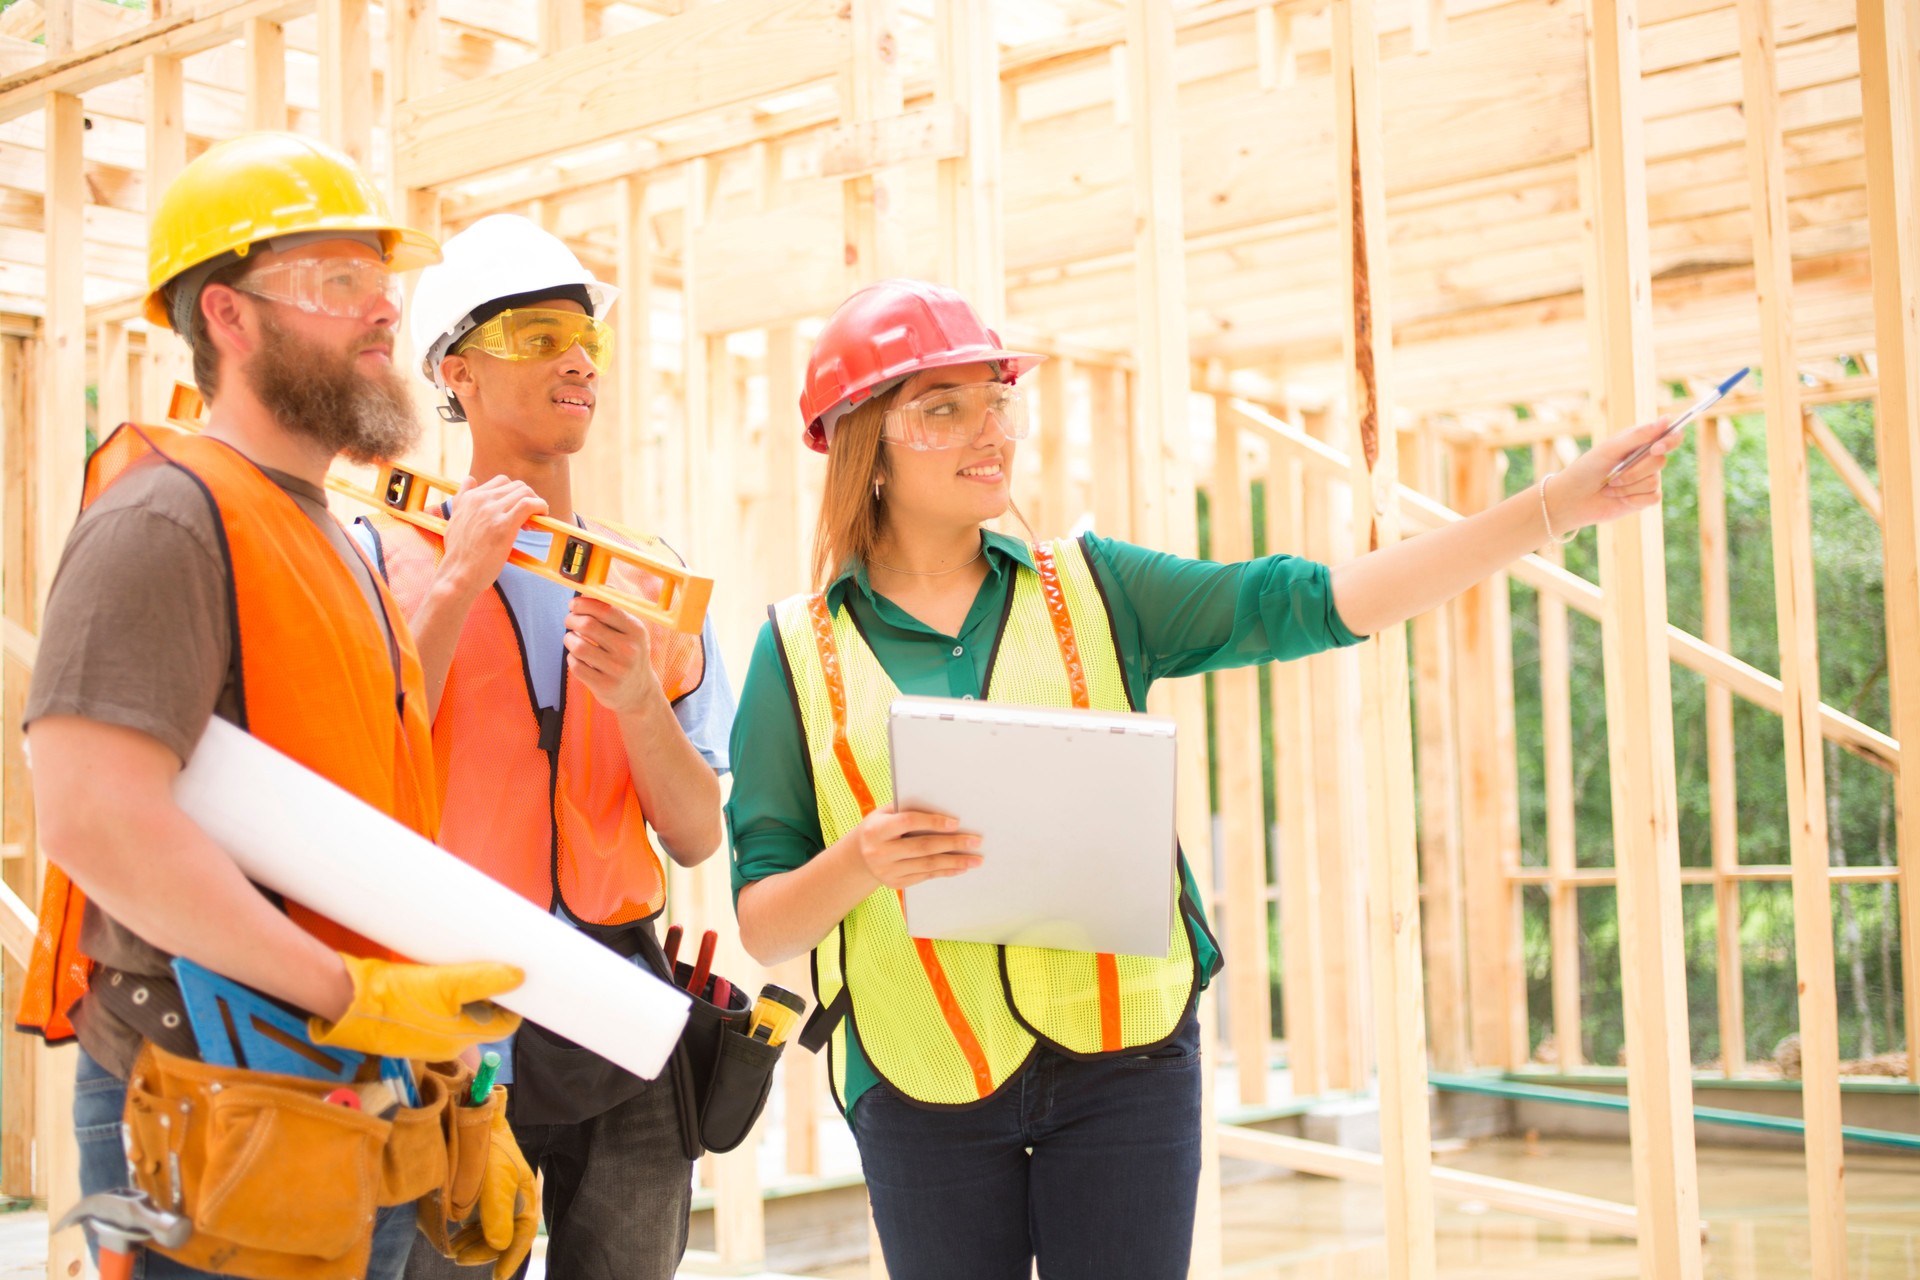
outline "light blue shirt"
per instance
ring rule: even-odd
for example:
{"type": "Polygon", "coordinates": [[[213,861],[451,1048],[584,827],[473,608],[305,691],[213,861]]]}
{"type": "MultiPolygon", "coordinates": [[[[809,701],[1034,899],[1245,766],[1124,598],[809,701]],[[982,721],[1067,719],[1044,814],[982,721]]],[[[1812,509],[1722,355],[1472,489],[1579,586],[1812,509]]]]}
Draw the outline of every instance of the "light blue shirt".
{"type": "MultiPolygon", "coordinates": [[[[565,677],[565,624],[575,593],[572,589],[513,565],[506,565],[497,581],[520,637],[536,699],[543,710],[559,706],[565,677]]],[[[720,775],[730,771],[729,742],[736,705],[734,692],[722,661],[709,617],[703,627],[704,671],[701,685],[672,704],[676,720],[702,758],[720,775]]],[[[523,530],[515,539],[516,549],[543,560],[551,545],[551,534],[523,530]]],[[[508,1040],[480,1047],[498,1051],[503,1058],[497,1082],[512,1083],[512,1041],[508,1040]]],[[[355,521],[350,531],[378,563],[373,532],[363,521],[355,521]]],[[[553,913],[565,920],[567,915],[557,903],[553,913]]]]}

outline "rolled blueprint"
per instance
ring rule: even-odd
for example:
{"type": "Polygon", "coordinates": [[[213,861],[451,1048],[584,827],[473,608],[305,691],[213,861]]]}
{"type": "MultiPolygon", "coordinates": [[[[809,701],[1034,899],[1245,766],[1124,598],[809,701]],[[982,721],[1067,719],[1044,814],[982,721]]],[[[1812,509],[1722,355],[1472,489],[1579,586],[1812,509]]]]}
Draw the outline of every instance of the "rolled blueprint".
{"type": "Polygon", "coordinates": [[[524,970],[524,984],[498,998],[499,1004],[647,1079],[659,1075],[688,1018],[689,998],[339,787],[216,716],[175,784],[176,802],[252,879],[419,963],[506,962],[524,970]]]}

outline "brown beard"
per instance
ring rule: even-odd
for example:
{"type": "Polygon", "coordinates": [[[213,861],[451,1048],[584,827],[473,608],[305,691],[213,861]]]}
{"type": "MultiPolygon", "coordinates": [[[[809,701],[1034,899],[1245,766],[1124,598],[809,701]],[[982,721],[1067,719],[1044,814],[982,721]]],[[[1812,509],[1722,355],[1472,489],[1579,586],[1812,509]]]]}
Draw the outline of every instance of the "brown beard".
{"type": "Polygon", "coordinates": [[[307,341],[280,325],[271,314],[261,314],[263,343],[244,368],[257,397],[280,425],[309,438],[356,463],[390,460],[404,455],[419,438],[420,429],[410,394],[398,369],[391,365],[371,370],[357,367],[358,353],[380,343],[363,343],[348,353],[307,341]]]}

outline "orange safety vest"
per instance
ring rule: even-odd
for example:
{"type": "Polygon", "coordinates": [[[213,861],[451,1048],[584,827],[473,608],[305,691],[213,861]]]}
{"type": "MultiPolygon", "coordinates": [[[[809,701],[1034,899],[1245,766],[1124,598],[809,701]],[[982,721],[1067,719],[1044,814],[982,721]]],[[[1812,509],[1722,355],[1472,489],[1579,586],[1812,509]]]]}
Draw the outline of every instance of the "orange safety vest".
{"type": "MultiPolygon", "coordinates": [[[[430,834],[438,824],[438,797],[429,773],[432,756],[422,672],[405,620],[388,591],[380,591],[388,626],[384,630],[368,610],[362,589],[334,548],[292,497],[245,456],[225,443],[173,428],[123,424],[88,459],[82,510],[136,465],[173,465],[194,478],[219,518],[230,584],[229,610],[234,623],[232,658],[240,695],[240,727],[418,833],[430,834]]],[[[73,1037],[70,1011],[86,989],[91,962],[79,949],[83,894],[51,863],[17,1024],[55,1043],[73,1037]]],[[[290,900],[285,909],[307,931],[338,950],[364,956],[401,957],[290,900]]]]}
{"type": "MultiPolygon", "coordinates": [[[[441,846],[544,909],[561,902],[574,918],[594,925],[615,926],[653,917],[665,906],[665,875],[648,835],[617,716],[563,672],[561,707],[541,713],[517,623],[497,585],[477,599],[466,617],[432,729],[443,816],[438,838],[441,846]]],[[[410,615],[431,586],[445,542],[414,525],[383,515],[361,521],[375,534],[379,562],[395,596],[410,615]]],[[[705,675],[703,640],[642,620],[648,630],[652,665],[670,701],[696,690],[705,675]]],[[[657,599],[662,585],[634,565],[615,563],[607,585],[644,598],[657,599]]],[[[654,541],[627,530],[592,521],[590,530],[636,546],[654,541]]]]}

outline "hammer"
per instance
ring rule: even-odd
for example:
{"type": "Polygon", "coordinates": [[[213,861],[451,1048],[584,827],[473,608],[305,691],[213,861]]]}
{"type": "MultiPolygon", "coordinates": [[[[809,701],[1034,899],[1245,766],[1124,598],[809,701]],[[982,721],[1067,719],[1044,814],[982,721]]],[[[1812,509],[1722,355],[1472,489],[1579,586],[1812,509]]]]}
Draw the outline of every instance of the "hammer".
{"type": "Polygon", "coordinates": [[[78,1224],[92,1228],[99,1245],[99,1268],[101,1280],[132,1280],[135,1247],[152,1241],[173,1249],[185,1244],[192,1234],[192,1223],[183,1215],[161,1209],[144,1193],[130,1188],[99,1192],[82,1198],[61,1218],[55,1229],[59,1231],[78,1224]]]}

